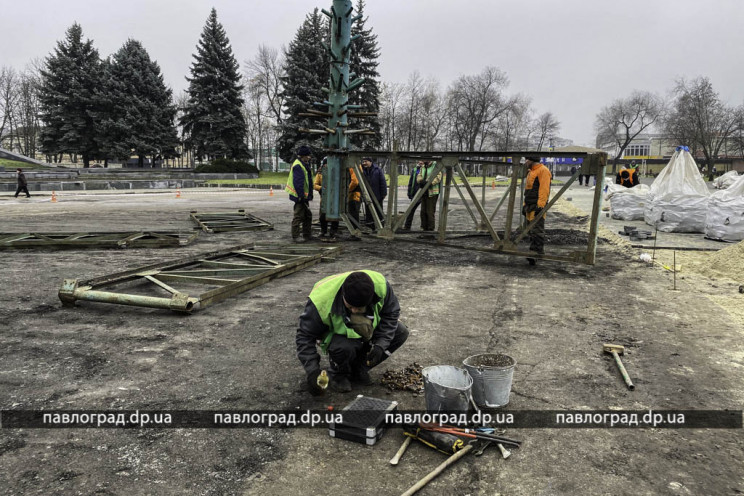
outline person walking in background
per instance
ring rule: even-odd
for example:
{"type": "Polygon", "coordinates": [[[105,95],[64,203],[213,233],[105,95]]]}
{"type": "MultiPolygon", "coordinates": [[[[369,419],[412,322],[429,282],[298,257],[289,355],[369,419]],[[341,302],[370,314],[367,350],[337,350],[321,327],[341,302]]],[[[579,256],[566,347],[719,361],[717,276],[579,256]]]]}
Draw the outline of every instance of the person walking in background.
{"type": "MultiPolygon", "coordinates": [[[[423,166],[423,161],[418,161],[415,169],[411,171],[408,184],[407,195],[409,200],[413,200],[416,194],[419,190],[421,186],[416,180],[417,177],[423,166]]],[[[421,199],[419,199],[413,206],[405,221],[403,230],[410,231],[415,213],[421,203],[421,199]]]]}
{"type": "MultiPolygon", "coordinates": [[[[373,162],[372,158],[366,157],[362,159],[362,170],[370,187],[370,193],[376,199],[379,206],[372,201],[372,205],[381,221],[384,219],[382,208],[383,201],[387,194],[387,183],[383,172],[378,165],[373,162]]],[[[365,225],[375,231],[374,216],[367,205],[365,212],[365,225]]]]}
{"type": "Polygon", "coordinates": [[[314,181],[314,190],[317,191],[320,196],[320,205],[319,220],[321,228],[321,232],[320,236],[323,241],[335,242],[339,224],[339,220],[329,222],[327,221],[325,211],[328,200],[323,189],[323,179],[327,169],[327,157],[324,157],[320,168],[316,174],[314,181]],[[328,232],[329,223],[330,225],[330,236],[328,232]]]}
{"type": "Polygon", "coordinates": [[[293,241],[298,243],[312,240],[311,230],[312,214],[308,204],[313,198],[313,188],[311,185],[311,176],[310,163],[312,151],[309,146],[303,145],[298,148],[297,158],[292,165],[285,190],[289,195],[290,200],[294,202],[293,217],[291,225],[291,233],[293,241]],[[299,237],[302,232],[302,239],[299,237]]]}
{"type": "Polygon", "coordinates": [[[17,198],[20,192],[25,192],[27,198],[29,198],[30,194],[27,187],[27,180],[21,168],[17,168],[17,189],[15,193],[15,198],[17,198]]]}
{"type": "MultiPolygon", "coordinates": [[[[435,231],[435,223],[436,205],[439,197],[440,189],[440,183],[442,178],[442,174],[440,171],[423,194],[422,201],[421,216],[421,227],[422,231],[435,231]]],[[[422,166],[416,177],[416,180],[420,188],[423,188],[429,178],[433,173],[437,165],[435,161],[424,161],[422,166]]]]}

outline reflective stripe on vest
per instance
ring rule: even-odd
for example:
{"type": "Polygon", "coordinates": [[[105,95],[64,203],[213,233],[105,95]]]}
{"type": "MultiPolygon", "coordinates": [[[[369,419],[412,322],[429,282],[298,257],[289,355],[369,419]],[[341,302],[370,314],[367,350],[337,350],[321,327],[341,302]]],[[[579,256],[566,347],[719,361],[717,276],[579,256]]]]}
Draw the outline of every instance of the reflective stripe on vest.
{"type": "Polygon", "coordinates": [[[293,163],[290,171],[287,183],[285,190],[289,195],[298,198],[300,198],[295,190],[293,180],[295,167],[298,166],[302,168],[304,176],[304,194],[303,198],[307,198],[309,191],[309,178],[307,169],[302,162],[297,158],[293,163]]]}
{"type": "MultiPolygon", "coordinates": [[[[352,329],[346,326],[343,315],[332,314],[333,303],[343,283],[352,271],[329,276],[316,283],[310,294],[309,298],[315,306],[323,323],[331,328],[321,339],[321,349],[325,353],[334,334],[344,335],[351,339],[358,339],[362,337],[352,329]]],[[[369,270],[361,270],[370,276],[374,284],[375,293],[380,300],[373,306],[373,328],[376,328],[379,322],[379,314],[384,302],[387,288],[386,280],[382,274],[369,270]]]]}

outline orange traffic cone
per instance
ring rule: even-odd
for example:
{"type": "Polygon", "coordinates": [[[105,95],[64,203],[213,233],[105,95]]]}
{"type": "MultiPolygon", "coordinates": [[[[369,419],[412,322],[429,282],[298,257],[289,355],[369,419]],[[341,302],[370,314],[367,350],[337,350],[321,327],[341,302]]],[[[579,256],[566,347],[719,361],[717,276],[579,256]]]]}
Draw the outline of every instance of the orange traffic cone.
{"type": "Polygon", "coordinates": [[[492,186],[491,186],[493,190],[495,187],[495,178],[492,182],[492,186]]]}
{"type": "Polygon", "coordinates": [[[52,193],[51,200],[51,202],[57,202],[57,200],[56,195],[54,190],[52,193]]]}
{"type": "Polygon", "coordinates": [[[180,188],[177,188],[176,197],[177,198],[181,198],[181,195],[180,188]]]}
{"type": "Polygon", "coordinates": [[[273,187],[274,186],[270,186],[270,189],[269,196],[274,196],[273,187]]]}

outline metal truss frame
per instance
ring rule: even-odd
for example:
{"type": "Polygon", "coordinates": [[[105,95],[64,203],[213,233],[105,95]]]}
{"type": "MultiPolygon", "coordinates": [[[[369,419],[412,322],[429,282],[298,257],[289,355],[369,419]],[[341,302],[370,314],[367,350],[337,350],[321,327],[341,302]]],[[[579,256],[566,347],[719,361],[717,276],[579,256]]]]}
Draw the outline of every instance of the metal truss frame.
{"type": "Polygon", "coordinates": [[[141,267],[89,280],[66,279],[57,293],[64,306],[72,306],[79,300],[164,309],[188,313],[214,304],[280,277],[292,274],[334,256],[342,250],[338,247],[279,246],[246,244],[219,251],[199,254],[188,258],[141,267]],[[127,292],[137,286],[138,292],[127,292]],[[157,295],[140,294],[144,292],[157,295]],[[188,292],[195,289],[195,293],[188,292]]]}
{"type": "Polygon", "coordinates": [[[194,211],[190,211],[190,218],[197,224],[199,228],[208,233],[236,231],[252,231],[273,230],[273,225],[246,212],[242,209],[235,212],[207,212],[201,213],[194,211]]]}
{"type": "MultiPolygon", "coordinates": [[[[583,263],[591,265],[595,264],[597,238],[607,157],[607,153],[510,151],[500,152],[367,152],[341,154],[345,161],[344,167],[352,168],[360,181],[362,198],[374,220],[378,237],[390,240],[401,238],[410,240],[410,236],[402,235],[398,231],[409,214],[439,173],[443,174],[440,192],[440,207],[438,211],[438,230],[435,237],[437,245],[495,253],[558,261],[583,263]],[[586,250],[560,254],[548,253],[541,255],[518,248],[518,243],[528,235],[541,217],[546,215],[554,204],[568,189],[580,174],[597,176],[586,250]],[[513,228],[514,211],[521,212],[523,193],[523,180],[526,175],[525,165],[518,163],[507,163],[507,158],[519,158],[534,155],[562,158],[582,158],[582,165],[554,195],[538,217],[529,223],[513,228]],[[482,198],[479,200],[462,167],[462,162],[472,162],[503,165],[512,168],[509,186],[490,215],[486,210],[485,194],[486,180],[484,167],[482,198]],[[397,164],[406,160],[437,160],[437,167],[424,187],[420,189],[403,214],[397,213],[397,183],[398,171],[397,164]],[[359,165],[361,158],[367,156],[388,159],[394,166],[390,168],[390,182],[387,209],[382,220],[372,204],[380,205],[370,192],[369,187],[359,165]],[[475,225],[474,231],[448,231],[448,207],[453,187],[460,197],[475,225]],[[466,247],[447,242],[447,235],[470,233],[475,232],[490,235],[494,242],[491,248],[478,248],[466,247]],[[491,221],[506,203],[505,224],[503,228],[503,240],[491,221]],[[454,180],[457,173],[461,186],[454,180]]],[[[353,227],[343,211],[340,215],[352,232],[359,235],[362,231],[353,227]]]]}
{"type": "Polygon", "coordinates": [[[188,245],[198,237],[199,231],[129,231],[127,232],[38,232],[16,233],[0,233],[0,250],[32,248],[63,249],[96,248],[104,249],[113,248],[155,248],[176,247],[188,245]]]}

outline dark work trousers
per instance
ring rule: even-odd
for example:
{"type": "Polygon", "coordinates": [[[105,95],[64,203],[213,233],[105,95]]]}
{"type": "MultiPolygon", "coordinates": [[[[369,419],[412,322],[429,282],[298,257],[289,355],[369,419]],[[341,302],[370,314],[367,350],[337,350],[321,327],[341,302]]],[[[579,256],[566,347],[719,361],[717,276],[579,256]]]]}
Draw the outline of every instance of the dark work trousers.
{"type": "Polygon", "coordinates": [[[30,195],[27,185],[19,185],[15,193],[15,197],[17,198],[19,194],[19,193],[24,192],[28,198],[30,195]]]}
{"type": "Polygon", "coordinates": [[[409,230],[411,229],[415,212],[418,208],[421,203],[420,199],[413,207],[410,213],[406,219],[404,225],[404,229],[409,230]]]}
{"type": "Polygon", "coordinates": [[[293,239],[297,239],[300,235],[300,231],[302,231],[302,236],[307,239],[311,238],[311,233],[312,213],[307,203],[302,203],[298,202],[294,204],[293,217],[291,224],[291,234],[293,239]]]}
{"type": "Polygon", "coordinates": [[[585,181],[585,186],[589,187],[589,181],[590,175],[586,174],[588,175],[584,175],[585,181]]]}
{"type": "MultiPolygon", "coordinates": [[[[349,375],[362,368],[369,369],[365,363],[367,354],[371,347],[370,343],[366,342],[362,339],[352,339],[340,334],[335,334],[332,338],[328,348],[329,360],[331,364],[331,372],[335,375],[349,375]]],[[[382,361],[386,360],[390,354],[394,352],[404,344],[408,337],[409,333],[407,328],[403,323],[399,321],[394,336],[383,357],[382,361]]]]}
{"type": "Polygon", "coordinates": [[[332,221],[328,222],[326,218],[326,214],[322,212],[319,215],[319,220],[321,228],[321,234],[326,234],[328,231],[328,226],[330,223],[330,235],[334,235],[337,233],[339,225],[339,221],[332,221]]]}
{"type": "Polygon", "coordinates": [[[348,216],[352,219],[352,223],[355,229],[360,228],[360,218],[359,216],[360,212],[360,208],[361,202],[359,201],[349,200],[347,207],[348,207],[348,216]]]}
{"type": "Polygon", "coordinates": [[[436,217],[435,218],[437,204],[439,195],[428,196],[426,193],[422,199],[421,218],[421,229],[425,231],[434,231],[435,227],[436,217]]]}
{"type": "Polygon", "coordinates": [[[545,217],[543,216],[533,227],[530,231],[530,250],[542,254],[544,253],[545,235],[545,217]]]}

